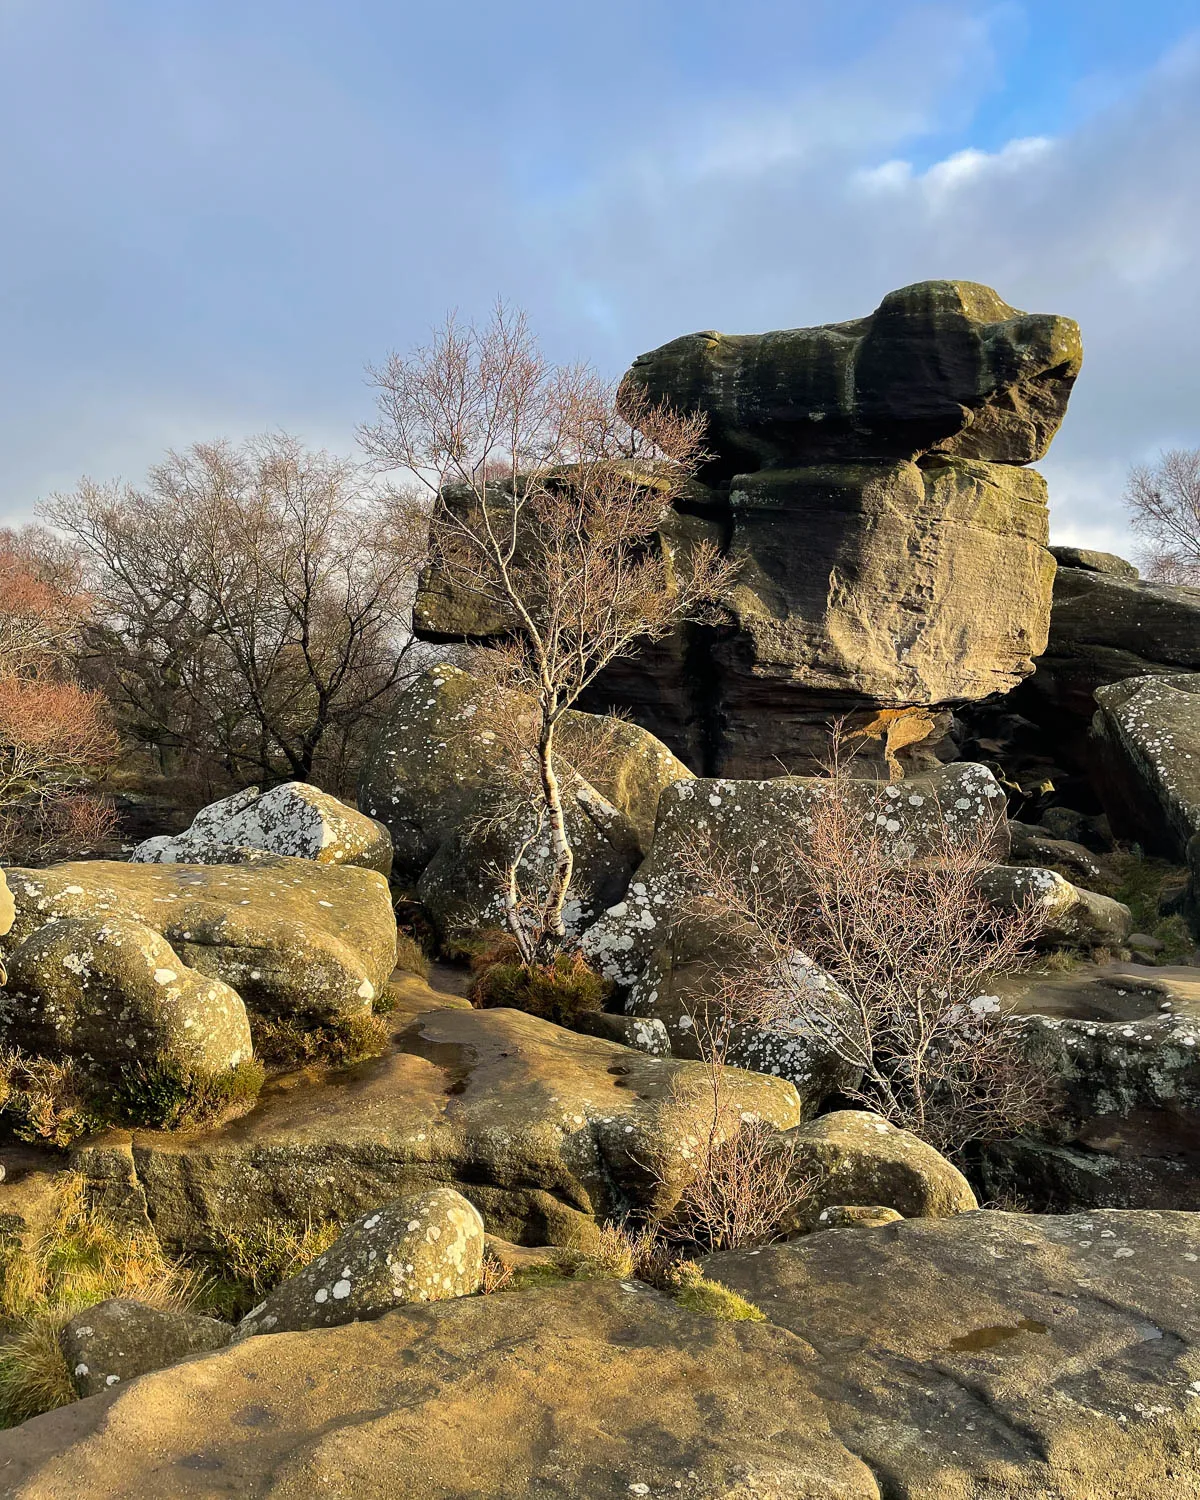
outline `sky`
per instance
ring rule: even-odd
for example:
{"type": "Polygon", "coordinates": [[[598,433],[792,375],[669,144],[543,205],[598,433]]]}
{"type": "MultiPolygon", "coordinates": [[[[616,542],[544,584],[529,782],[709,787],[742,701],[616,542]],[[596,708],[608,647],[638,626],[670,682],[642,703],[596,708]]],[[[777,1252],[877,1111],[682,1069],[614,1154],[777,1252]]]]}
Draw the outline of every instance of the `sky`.
{"type": "Polygon", "coordinates": [[[1130,551],[1121,497],[1129,464],[1200,440],[1200,9],[1195,0],[1006,0],[982,4],[863,0],[441,0],[0,0],[0,522],[27,519],[37,501],[81,478],[138,480],[167,447],[282,428],[346,453],[372,406],[364,366],[421,342],[449,309],[484,318],[497,296],[525,309],[551,357],[619,374],[638,353],[696,328],[745,332],[847,319],[868,313],[888,290],[928,277],[982,280],[1025,311],[1067,313],[1082,324],[1086,360],[1063,429],[1041,467],[1050,482],[1053,540],[1130,551]]]}

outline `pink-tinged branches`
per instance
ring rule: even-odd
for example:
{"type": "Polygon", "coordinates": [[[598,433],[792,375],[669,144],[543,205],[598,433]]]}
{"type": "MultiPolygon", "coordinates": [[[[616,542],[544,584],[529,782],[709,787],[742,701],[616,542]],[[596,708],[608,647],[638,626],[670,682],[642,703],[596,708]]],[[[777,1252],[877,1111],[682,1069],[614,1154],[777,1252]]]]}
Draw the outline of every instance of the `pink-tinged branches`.
{"type": "Polygon", "coordinates": [[[1144,539],[1143,565],[1148,577],[1167,583],[1200,585],[1200,449],[1164,451],[1155,464],[1135,466],[1131,471],[1124,500],[1131,513],[1134,530],[1144,539]]]}
{"type": "Polygon", "coordinates": [[[463,326],[451,317],[429,345],[371,372],[378,391],[378,420],[361,434],[366,448],[381,468],[404,471],[425,489],[430,499],[431,577],[504,643],[477,652],[473,667],[485,687],[526,700],[530,709],[519,735],[525,802],[552,851],[552,873],[536,900],[516,893],[514,869],[501,874],[510,926],[527,959],[564,941],[563,909],[575,861],[565,822],[556,735],[562,716],[610,663],[663,636],[720,592],[731,572],[713,545],[700,541],[683,557],[667,539],[661,524],[701,458],[702,420],[651,403],[635,389],[619,389],[583,367],[557,368],[544,359],[521,315],[499,306],[487,326],[463,326]]]}

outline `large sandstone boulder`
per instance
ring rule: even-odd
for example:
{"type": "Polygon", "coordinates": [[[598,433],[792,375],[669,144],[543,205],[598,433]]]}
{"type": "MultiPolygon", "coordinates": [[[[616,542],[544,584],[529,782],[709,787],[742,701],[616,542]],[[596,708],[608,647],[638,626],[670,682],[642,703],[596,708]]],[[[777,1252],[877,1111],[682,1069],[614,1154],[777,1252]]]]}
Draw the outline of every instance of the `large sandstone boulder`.
{"type": "MultiPolygon", "coordinates": [[[[664,1022],[675,1046],[685,1054],[694,1049],[693,1020],[696,1004],[737,951],[724,928],[686,910],[699,888],[696,872],[689,868],[689,851],[704,849],[718,862],[729,860],[751,866],[786,856],[787,840],[804,830],[811,801],[827,793],[827,780],[781,777],[768,781],[697,779],[678,783],[663,792],[654,842],[624,896],[583,937],[584,952],[624,992],[630,1014],[655,1017],[664,1022]]],[[[895,784],[851,783],[855,794],[874,810],[879,825],[894,842],[898,857],[908,857],[939,836],[944,825],[967,832],[984,827],[994,834],[998,854],[1007,849],[1003,793],[989,770],[960,762],[923,777],[895,784]]],[[[828,1090],[838,1081],[824,1039],[800,1032],[742,1037],[733,1056],[743,1064],[789,1077],[800,1086],[818,1081],[828,1090]]]]}
{"type": "MultiPolygon", "coordinates": [[[[422,674],[401,699],[370,753],[360,786],[360,805],[389,829],[395,845],[394,879],[413,886],[442,936],[504,925],[497,872],[523,847],[519,868],[525,880],[535,884],[549,873],[551,855],[547,838],[537,836],[536,811],[513,787],[510,752],[491,723],[477,682],[463,670],[444,663],[422,674]]],[[[569,711],[559,733],[567,823],[576,861],[565,917],[571,931],[582,930],[619,896],[637,859],[649,844],[662,788],[692,774],[654,736],[630,723],[569,711]],[[578,763],[586,764],[591,778],[571,772],[578,763]]]]}
{"type": "Polygon", "coordinates": [[[764,1322],[729,1322],[699,1313],[636,1283],[589,1281],[399,1309],[373,1321],[241,1342],[0,1434],[0,1469],[12,1500],[126,1500],[239,1493],[249,1500],[328,1493],[349,1500],[394,1496],[612,1500],[679,1495],[698,1500],[878,1500],[885,1494],[921,1500],[1169,1500],[1200,1492],[1200,1217],[1189,1213],[1097,1213],[1049,1219],[987,1211],[866,1228],[831,1229],[792,1243],[711,1257],[704,1268],[764,1311],[764,1322]]]}
{"type": "Polygon", "coordinates": [[[67,862],[40,869],[9,869],[8,876],[16,907],[15,922],[1,945],[9,952],[44,925],[64,918],[127,919],[161,933],[185,968],[229,985],[249,1007],[270,1014],[295,1014],[317,1018],[368,1010],[381,991],[395,963],[396,925],[386,880],[377,872],[280,856],[266,856],[249,866],[149,865],[102,861],[67,862]]]}
{"type": "MultiPolygon", "coordinates": [[[[729,694],[756,702],[755,683],[788,703],[787,683],[802,683],[807,694],[852,695],[873,703],[931,705],[1003,692],[1029,673],[1046,644],[1054,564],[1045,546],[1048,524],[1045,480],[1033,470],[955,458],[917,464],[907,459],[811,464],[740,475],[731,481],[732,554],[743,561],[728,600],[737,630],[714,650],[729,694]]],[[[741,738],[736,697],[729,710],[729,734],[741,738]]]]}
{"type": "Polygon", "coordinates": [[[818,1117],[786,1133],[794,1153],[796,1175],[812,1183],[812,1195],[801,1206],[798,1227],[819,1228],[824,1210],[836,1206],[883,1207],[906,1217],[944,1217],[978,1208],[976,1198],[964,1175],[931,1146],[910,1132],[893,1126],[875,1112],[864,1110],[838,1110],[818,1117]]]}
{"type": "Polygon", "coordinates": [[[1053,1117],[1037,1135],[993,1142],[982,1152],[981,1177],[988,1195],[1014,1195],[1039,1210],[1056,1211],[1070,1207],[1165,1208],[1200,1201],[1200,969],[1114,964],[1099,969],[1089,966],[1070,973],[1024,974],[996,982],[1005,1007],[1024,1017],[1025,1043],[1032,1057],[1058,1080],[1059,1093],[1053,1117]]]}
{"type": "MultiPolygon", "coordinates": [[[[660,1202],[659,1166],[687,1162],[687,1139],[702,1127],[707,1072],[702,1064],[658,1057],[506,1009],[476,1010],[408,976],[395,984],[394,1051],[321,1079],[305,1076],[268,1083],[254,1111],[231,1125],[182,1139],[162,1131],[112,1132],[79,1148],[72,1159],[94,1198],[135,1222],[152,1225],[164,1242],[178,1249],[201,1250],[221,1227],[241,1231],[272,1217],[300,1226],[332,1219],[346,1223],[415,1192],[441,1185],[456,1188],[482,1213],[489,1231],[516,1242],[573,1244],[594,1236],[596,1220],[660,1202]]],[[[785,1081],[729,1068],[723,1074],[732,1108],[784,1130],[798,1123],[805,1111],[795,1088],[785,1081]]]]}
{"type": "Polygon", "coordinates": [[[984,285],[931,280],[889,293],[872,315],[851,322],[753,335],[698,333],[680,338],[636,359],[629,374],[656,402],[665,400],[707,416],[706,441],[726,474],[831,458],[912,457],[931,452],[1022,465],[1043,457],[1060,423],[1083,358],[1078,327],[1068,318],[1019,313],[984,285]]]}
{"type": "Polygon", "coordinates": [[[484,1241],[484,1224],[476,1208],[453,1189],[442,1187],[376,1209],[350,1225],[326,1252],[275,1289],[240,1321],[236,1338],[330,1326],[379,1315],[400,1304],[438,1301],[476,1293],[481,1282],[484,1241]]]}
{"type": "MultiPolygon", "coordinates": [[[[1098,707],[1091,738],[1100,766],[1099,780],[1112,827],[1119,836],[1136,840],[1150,851],[1183,862],[1189,841],[1200,832],[1200,673],[1135,677],[1097,689],[1095,696],[1098,707]]],[[[1197,627],[1200,631],[1200,594],[1197,590],[1197,627]]]]}
{"type": "Polygon", "coordinates": [[[133,1300],[112,1298],[88,1308],[70,1319],[59,1338],[76,1393],[80,1398],[102,1393],[123,1381],[164,1368],[196,1354],[209,1353],[227,1345],[233,1331],[229,1325],[198,1314],[149,1306],[133,1300]]]}
{"type": "MultiPolygon", "coordinates": [[[[713,538],[742,564],[717,618],[689,626],[608,670],[589,692],[587,708],[628,710],[704,773],[747,778],[812,770],[827,750],[827,723],[840,715],[881,743],[880,714],[922,709],[921,730],[897,741],[904,764],[924,768],[951,725],[948,707],[1006,691],[1028,676],[1046,644],[1055,563],[1049,551],[1045,483],[1025,465],[1043,455],[1062,418],[1081,359],[1078,328],[1070,319],[1019,313],[986,287],[964,282],[927,282],[893,292],[871,316],[849,323],[752,335],[692,334],[638,358],[626,378],[657,399],[705,415],[710,462],[660,531],[665,549],[684,559],[693,534],[713,538]]],[[[478,612],[444,577],[425,577],[415,614],[417,633],[438,640],[490,638],[509,627],[478,612]]]]}
{"type": "Polygon", "coordinates": [[[131,1064],[165,1069],[183,1078],[214,1077],[236,1068],[253,1056],[248,1016],[240,996],[223,981],[189,968],[156,929],[122,916],[59,918],[38,928],[11,952],[8,988],[4,994],[0,1036],[32,1053],[74,1059],[88,1074],[93,1086],[110,1091],[120,1086],[131,1064]]]}
{"type": "Polygon", "coordinates": [[[203,808],[186,831],[176,835],[151,837],[137,845],[130,858],[136,862],[196,864],[239,863],[247,851],[261,851],[313,860],[321,864],[349,864],[375,870],[388,877],[393,853],[386,828],[320,789],[302,782],[289,782],[262,794],[253,786],[203,808]]]}

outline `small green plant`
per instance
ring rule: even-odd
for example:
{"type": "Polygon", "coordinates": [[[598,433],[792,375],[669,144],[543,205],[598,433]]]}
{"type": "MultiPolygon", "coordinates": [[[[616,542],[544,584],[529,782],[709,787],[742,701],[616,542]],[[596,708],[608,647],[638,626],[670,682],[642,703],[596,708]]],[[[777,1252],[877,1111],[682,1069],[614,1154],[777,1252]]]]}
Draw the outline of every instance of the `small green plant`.
{"type": "Polygon", "coordinates": [[[272,1017],[250,1013],[251,1032],[256,1054],[273,1070],[288,1070],[314,1063],[341,1066],[384,1053],[390,1044],[391,1032],[385,1020],[372,1010],[333,1016],[319,1023],[305,1024],[294,1016],[272,1017]]]}
{"type": "Polygon", "coordinates": [[[0,1049],[0,1120],[19,1141],[66,1149],[76,1140],[99,1128],[103,1122],[99,1112],[91,1105],[86,1081],[73,1063],[28,1055],[15,1048],[0,1049]]]}
{"type": "Polygon", "coordinates": [[[668,1275],[667,1286],[678,1305],[693,1313],[729,1321],[766,1321],[766,1315],[756,1306],[718,1281],[705,1277],[696,1262],[678,1261],[668,1275]]]}
{"type": "Polygon", "coordinates": [[[472,1004],[479,1008],[505,1007],[517,1009],[563,1026],[569,1026],[583,1014],[600,1011],[612,992],[612,984],[591,969],[578,952],[556,954],[548,963],[526,963],[515,957],[488,958],[485,954],[472,962],[476,974],[468,993],[472,1004]]]}
{"type": "Polygon", "coordinates": [[[265,1068],[256,1057],[216,1074],[196,1074],[171,1064],[138,1062],[124,1069],[112,1100],[112,1112],[122,1121],[154,1129],[185,1131],[199,1129],[233,1113],[245,1113],[256,1100],[265,1079],[265,1068]]]}
{"type": "Polygon", "coordinates": [[[307,1221],[302,1225],[269,1216],[245,1229],[218,1228],[212,1235],[204,1259],[211,1276],[202,1291],[204,1305],[230,1321],[239,1318],[262,1297],[326,1251],[342,1231],[337,1221],[307,1221]]]}

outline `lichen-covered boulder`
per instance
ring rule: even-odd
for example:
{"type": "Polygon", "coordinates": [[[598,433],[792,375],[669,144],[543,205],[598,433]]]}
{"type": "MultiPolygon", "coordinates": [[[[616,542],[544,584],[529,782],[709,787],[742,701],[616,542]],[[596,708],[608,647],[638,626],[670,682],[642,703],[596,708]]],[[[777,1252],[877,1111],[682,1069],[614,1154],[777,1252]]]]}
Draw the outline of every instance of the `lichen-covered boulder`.
{"type": "Polygon", "coordinates": [[[1039,943],[1044,946],[1122,947],[1132,931],[1132,917],[1129,907],[1111,897],[1077,886],[1056,871],[1035,867],[998,866],[982,875],[980,885],[987,898],[1001,910],[1033,909],[1040,923],[1039,943]]]}
{"type": "Polygon", "coordinates": [[[236,1338],[336,1325],[381,1314],[400,1304],[441,1301],[474,1293],[480,1286],[485,1235],[483,1221],[477,1209],[454,1189],[442,1187],[377,1208],[350,1225],[325,1253],[277,1288],[238,1325],[236,1338]]]}
{"type": "MultiPolygon", "coordinates": [[[[1200,832],[1200,673],[1135,677],[1096,689],[1097,712],[1093,721],[1092,739],[1101,767],[1101,787],[1109,817],[1116,834],[1137,841],[1152,852],[1183,862],[1189,840],[1200,832]]],[[[1200,590],[1197,594],[1197,629],[1200,634],[1200,590]]]]}
{"type": "Polygon", "coordinates": [[[185,1077],[212,1077],[236,1068],[253,1056],[246,1008],[238,994],[221,980],[189,968],[158,930],[120,915],[57,918],[40,927],[15,948],[9,958],[9,983],[4,995],[2,1036],[30,1052],[77,1060],[96,1085],[120,1086],[124,1071],[132,1064],[165,1068],[185,1077]]]}
{"type": "Polygon", "coordinates": [[[1097,707],[1096,693],[1108,685],[1150,675],[1200,672],[1200,589],[1139,579],[1136,570],[1118,558],[1081,551],[1072,556],[1057,548],[1059,565],[1054,584],[1048,641],[1035,673],[1019,690],[1019,710],[1042,727],[1059,755],[1065,753],[1083,770],[1092,771],[1096,752],[1086,736],[1097,707]]]}
{"type": "Polygon", "coordinates": [[[1057,1080],[1056,1108],[1039,1131],[990,1143],[982,1152],[981,1177],[988,1195],[1016,1194],[1038,1211],[1056,1211],[1070,1206],[1161,1209],[1200,1200],[1200,969],[1187,966],[1158,968],[1125,963],[1050,973],[1027,972],[996,982],[1004,1007],[1022,1018],[1023,1044],[1036,1065],[1057,1080]]]}
{"type": "Polygon", "coordinates": [[[841,1110],[812,1119],[785,1134],[793,1150],[795,1175],[812,1183],[812,1194],[799,1208],[796,1228],[817,1228],[823,1212],[834,1205],[874,1206],[894,1210],[905,1218],[946,1216],[978,1208],[975,1196],[964,1175],[929,1144],[908,1131],[893,1126],[881,1116],[868,1110],[841,1110]]]}
{"type": "Polygon", "coordinates": [[[253,786],[201,809],[188,829],[177,835],[152,837],[137,845],[131,856],[132,861],[149,863],[212,864],[239,863],[245,850],[256,850],[313,860],[321,864],[348,864],[375,870],[386,877],[390,874],[392,855],[390,836],[382,824],[353,809],[320,788],[301,782],[288,782],[262,794],[253,786]]]}
{"type": "MultiPolygon", "coordinates": [[[[370,751],[360,782],[359,808],[388,827],[395,850],[393,878],[401,884],[414,884],[448,840],[465,839],[504,792],[510,756],[490,722],[478,682],[468,673],[445,662],[420,674],[399,702],[370,751]]],[[[635,725],[590,714],[567,712],[560,727],[560,747],[566,765],[584,759],[590,776],[573,781],[567,801],[570,830],[577,840],[598,839],[613,846],[609,858],[635,856],[648,845],[662,788],[692,774],[660,741],[635,725]]]]}
{"type": "MultiPolygon", "coordinates": [[[[701,886],[692,863],[694,850],[703,850],[717,862],[732,860],[750,871],[769,869],[771,861],[787,857],[788,840],[803,835],[813,800],[826,794],[829,783],[818,778],[777,778],[768,782],[695,778],[664,791],[654,843],[622,898],[584,934],[582,947],[591,961],[625,993],[627,1013],[661,1020],[680,1056],[698,1056],[694,1017],[720,973],[740,956],[740,946],[717,917],[687,910],[701,886]]],[[[974,833],[982,827],[994,839],[998,854],[1007,848],[1003,792],[986,767],[960,762],[926,776],[895,784],[851,782],[849,792],[870,809],[900,858],[908,857],[943,835],[944,827],[974,833]]],[[[853,1081],[849,1068],[837,1058],[826,1036],[799,1021],[789,1028],[739,1028],[727,1058],[732,1063],[789,1079],[811,1109],[824,1097],[853,1081]]],[[[814,985],[836,992],[833,981],[797,954],[814,985]]]]}
{"type": "Polygon", "coordinates": [[[249,1007],[267,1013],[318,1017],[366,1011],[382,990],[395,962],[396,925],[387,882],[378,872],[344,866],[329,866],[290,857],[265,855],[257,863],[235,866],[131,864],[109,861],[66,862],[41,869],[11,869],[7,872],[17,910],[13,927],[0,943],[9,953],[42,926],[61,918],[125,918],[153,929],[167,940],[184,966],[231,986],[249,1007]]]}
{"type": "Polygon", "coordinates": [[[198,1314],[149,1306],[133,1300],[112,1298],[88,1308],[70,1319],[59,1338],[76,1393],[80,1398],[95,1395],[138,1376],[170,1366],[183,1359],[225,1347],[234,1331],[228,1324],[198,1314]]]}

